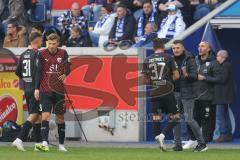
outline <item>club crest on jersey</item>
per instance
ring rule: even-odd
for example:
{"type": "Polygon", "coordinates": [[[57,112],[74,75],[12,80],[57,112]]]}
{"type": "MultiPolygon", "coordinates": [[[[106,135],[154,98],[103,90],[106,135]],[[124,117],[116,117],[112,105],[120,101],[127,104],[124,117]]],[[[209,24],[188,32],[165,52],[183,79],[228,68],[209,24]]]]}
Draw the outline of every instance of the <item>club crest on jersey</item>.
{"type": "Polygon", "coordinates": [[[210,62],[206,62],[206,63],[207,68],[210,64],[210,62]]]}
{"type": "Polygon", "coordinates": [[[62,62],[62,58],[60,57],[58,57],[57,60],[58,63],[61,63],[62,62]]]}

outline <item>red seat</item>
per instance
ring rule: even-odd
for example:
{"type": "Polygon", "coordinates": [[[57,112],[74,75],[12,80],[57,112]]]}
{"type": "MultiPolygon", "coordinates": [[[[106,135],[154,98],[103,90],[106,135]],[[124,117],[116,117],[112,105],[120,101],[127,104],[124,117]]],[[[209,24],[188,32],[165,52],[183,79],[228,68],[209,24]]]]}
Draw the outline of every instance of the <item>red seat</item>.
{"type": "Polygon", "coordinates": [[[81,6],[81,7],[87,4],[87,0],[52,0],[52,9],[55,10],[67,10],[71,8],[71,4],[74,2],[78,2],[81,6]]]}

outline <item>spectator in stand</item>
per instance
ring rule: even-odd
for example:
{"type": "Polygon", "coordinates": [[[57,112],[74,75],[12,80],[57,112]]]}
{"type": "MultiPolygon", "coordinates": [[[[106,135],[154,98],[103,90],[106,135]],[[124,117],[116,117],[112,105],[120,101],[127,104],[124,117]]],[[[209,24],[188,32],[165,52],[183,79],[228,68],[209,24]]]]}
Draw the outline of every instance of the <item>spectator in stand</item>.
{"type": "Polygon", "coordinates": [[[3,47],[27,47],[28,45],[27,33],[26,28],[22,26],[18,26],[18,24],[16,22],[10,21],[9,22],[7,25],[7,32],[4,40],[3,47]]]}
{"type": "Polygon", "coordinates": [[[145,0],[133,0],[132,4],[133,14],[135,18],[136,19],[137,19],[142,15],[143,11],[142,8],[143,10],[143,6],[144,2],[148,2],[145,0]]]}
{"type": "Polygon", "coordinates": [[[8,15],[8,1],[6,0],[0,0],[0,22],[1,22],[5,19],[7,19],[8,15]]]}
{"type": "Polygon", "coordinates": [[[166,38],[164,39],[169,40],[175,37],[181,33],[185,30],[186,26],[183,20],[182,16],[181,16],[177,14],[178,8],[174,5],[169,5],[167,9],[168,13],[168,16],[162,20],[159,31],[158,32],[158,38],[166,38]]]}
{"type": "Polygon", "coordinates": [[[181,14],[185,23],[186,23],[186,26],[190,26],[192,23],[192,13],[190,4],[189,0],[159,0],[157,5],[159,10],[158,12],[160,20],[160,21],[165,18],[168,14],[167,9],[169,5],[174,5],[178,8],[179,8],[178,14],[181,14]]]}
{"type": "Polygon", "coordinates": [[[122,4],[126,6],[128,10],[129,14],[133,15],[135,11],[137,11],[135,15],[136,17],[135,16],[136,20],[140,15],[142,12],[142,6],[145,1],[146,3],[146,0],[108,0],[107,2],[108,4],[112,4],[113,8],[114,6],[114,11],[116,11],[117,6],[120,4],[122,4]]]}
{"type": "Polygon", "coordinates": [[[83,12],[85,16],[86,16],[90,19],[87,20],[93,19],[91,20],[97,21],[99,19],[102,5],[103,5],[107,3],[107,0],[88,0],[88,5],[83,6],[82,9],[83,12]],[[92,16],[94,17],[91,17],[92,16]]]}
{"type": "Polygon", "coordinates": [[[92,45],[92,44],[91,40],[87,31],[82,31],[79,27],[75,26],[71,29],[71,34],[67,42],[66,46],[69,47],[91,47],[92,45]]]}
{"type": "Polygon", "coordinates": [[[112,14],[113,9],[112,9],[111,5],[103,5],[101,9],[101,16],[99,20],[96,24],[93,31],[89,33],[94,46],[103,46],[104,42],[108,41],[109,35],[109,34],[114,23],[115,15],[116,14],[112,14]]]}
{"type": "Polygon", "coordinates": [[[116,44],[118,44],[120,41],[127,40],[133,41],[134,31],[135,21],[134,17],[130,15],[127,11],[127,7],[125,5],[121,4],[117,6],[117,16],[115,19],[114,24],[111,30],[109,37],[109,43],[116,44]]]}
{"type": "Polygon", "coordinates": [[[197,21],[208,14],[209,13],[216,7],[220,5],[220,4],[224,2],[224,0],[196,0],[194,1],[195,3],[195,11],[193,17],[194,21],[197,21]]]}
{"type": "Polygon", "coordinates": [[[159,24],[156,14],[156,13],[153,12],[153,7],[151,1],[146,1],[148,2],[143,3],[143,10],[142,15],[138,18],[135,32],[135,41],[139,41],[140,37],[141,37],[145,34],[144,31],[145,33],[145,28],[146,24],[150,23],[154,23],[159,24]]]}
{"type": "Polygon", "coordinates": [[[36,23],[32,25],[31,29],[31,33],[37,32],[42,35],[44,31],[44,28],[42,24],[40,23],[36,23]]]}
{"type": "Polygon", "coordinates": [[[156,25],[153,23],[147,23],[145,27],[145,32],[143,36],[139,37],[138,41],[137,39],[135,46],[134,44],[134,47],[148,47],[152,46],[152,43],[153,39],[157,38],[157,33],[155,32],[156,30],[156,25]]]}
{"type": "Polygon", "coordinates": [[[24,0],[9,0],[8,5],[9,12],[9,16],[5,19],[4,19],[2,23],[6,26],[7,25],[9,21],[13,21],[17,23],[19,25],[23,26],[27,26],[28,22],[27,17],[27,15],[24,4],[24,0]]]}
{"type": "Polygon", "coordinates": [[[87,29],[87,19],[84,15],[80,7],[79,3],[75,2],[74,1],[71,7],[71,10],[68,11],[63,13],[57,20],[58,22],[57,24],[61,32],[63,41],[66,41],[68,38],[70,34],[70,31],[73,26],[77,26],[81,28],[82,30],[87,29]]]}
{"type": "Polygon", "coordinates": [[[117,7],[119,4],[125,5],[127,8],[130,15],[131,13],[131,15],[137,10],[143,7],[139,7],[137,2],[136,4],[134,1],[135,0],[116,0],[115,3],[115,11],[117,7]]]}

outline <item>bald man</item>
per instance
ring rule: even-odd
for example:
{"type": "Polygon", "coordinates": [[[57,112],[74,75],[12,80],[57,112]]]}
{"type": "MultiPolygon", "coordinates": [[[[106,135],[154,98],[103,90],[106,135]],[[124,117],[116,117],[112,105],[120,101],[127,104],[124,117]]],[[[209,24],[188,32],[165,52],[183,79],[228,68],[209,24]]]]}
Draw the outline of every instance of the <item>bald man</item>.
{"type": "MultiPolygon", "coordinates": [[[[211,50],[211,47],[209,43],[204,41],[205,42],[200,42],[199,47],[198,46],[199,53],[195,58],[195,59],[197,66],[198,80],[195,85],[195,92],[197,97],[195,102],[194,113],[194,118],[202,129],[202,134],[205,141],[206,142],[211,142],[213,139],[213,135],[215,127],[216,111],[216,106],[211,103],[213,103],[214,93],[214,85],[220,81],[220,66],[211,50]]],[[[190,135],[190,140],[194,141],[195,139],[191,131],[192,130],[188,130],[190,135]]]]}
{"type": "MultiPolygon", "coordinates": [[[[69,38],[70,34],[70,31],[72,27],[76,26],[82,29],[82,30],[87,29],[87,18],[84,16],[79,3],[75,2],[73,2],[70,10],[69,10],[65,12],[59,17],[57,19],[57,24],[61,31],[63,38],[62,36],[63,41],[65,41],[69,38]]],[[[63,43],[64,45],[64,42],[63,43]]]]}

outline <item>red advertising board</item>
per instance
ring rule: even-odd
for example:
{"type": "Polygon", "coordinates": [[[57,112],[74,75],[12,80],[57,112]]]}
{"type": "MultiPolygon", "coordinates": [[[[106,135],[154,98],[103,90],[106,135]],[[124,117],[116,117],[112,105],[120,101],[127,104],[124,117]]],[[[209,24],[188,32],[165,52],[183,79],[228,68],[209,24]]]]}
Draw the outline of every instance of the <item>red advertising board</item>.
{"type": "Polygon", "coordinates": [[[15,75],[16,65],[16,58],[13,53],[9,50],[2,48],[0,50],[0,126],[2,126],[5,121],[10,120],[15,122],[21,125],[23,120],[23,111],[22,107],[23,107],[22,101],[22,97],[23,93],[22,92],[19,88],[19,78],[15,75]]]}
{"type": "Polygon", "coordinates": [[[96,109],[98,107],[112,105],[116,110],[138,110],[138,58],[137,56],[133,57],[119,57],[115,58],[111,57],[83,57],[71,58],[71,68],[72,70],[70,74],[67,78],[65,82],[66,89],[69,96],[75,109],[86,110],[96,109]]]}

